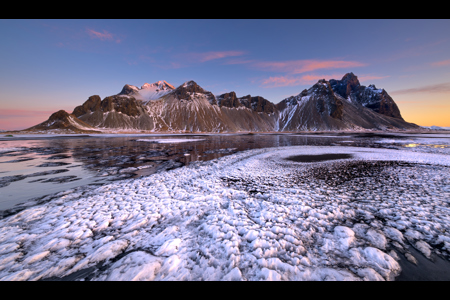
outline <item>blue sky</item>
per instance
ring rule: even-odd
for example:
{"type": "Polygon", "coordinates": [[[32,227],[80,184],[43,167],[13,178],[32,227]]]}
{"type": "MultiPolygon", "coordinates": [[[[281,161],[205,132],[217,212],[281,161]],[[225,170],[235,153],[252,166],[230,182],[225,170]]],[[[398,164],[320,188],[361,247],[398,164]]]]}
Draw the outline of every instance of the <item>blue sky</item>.
{"type": "Polygon", "coordinates": [[[396,101],[404,118],[408,121],[427,126],[433,125],[450,126],[450,20],[103,20],[0,20],[0,129],[22,129],[46,120],[51,113],[63,108],[69,112],[95,94],[103,98],[118,93],[125,84],[140,85],[163,80],[177,86],[188,80],[194,80],[202,87],[216,94],[233,91],[239,96],[258,95],[276,103],[313,85],[319,79],[341,79],[346,72],[353,72],[363,85],[375,84],[379,88],[384,88],[396,101]]]}

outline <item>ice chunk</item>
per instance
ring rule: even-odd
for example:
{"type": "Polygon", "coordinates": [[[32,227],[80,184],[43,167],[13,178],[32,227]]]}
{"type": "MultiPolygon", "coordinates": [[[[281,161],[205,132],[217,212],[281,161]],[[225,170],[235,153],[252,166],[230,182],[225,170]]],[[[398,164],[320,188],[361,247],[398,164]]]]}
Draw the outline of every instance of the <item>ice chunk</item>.
{"type": "Polygon", "coordinates": [[[383,250],[386,248],[386,244],[387,242],[385,236],[375,230],[371,228],[366,232],[367,239],[371,244],[378,248],[383,250]]]}
{"type": "Polygon", "coordinates": [[[115,257],[126,249],[129,243],[127,240],[116,240],[108,243],[100,247],[91,254],[88,257],[91,262],[98,262],[115,257]]]}
{"type": "Polygon", "coordinates": [[[347,250],[352,244],[356,239],[355,238],[355,234],[353,230],[347,227],[343,226],[336,226],[334,230],[334,236],[338,241],[340,245],[343,250],[347,250]]]}
{"type": "Polygon", "coordinates": [[[47,256],[50,252],[51,251],[42,251],[44,252],[37,253],[33,255],[26,258],[23,262],[23,264],[27,265],[28,264],[34,263],[42,259],[47,256]]]}
{"type": "Polygon", "coordinates": [[[146,142],[155,143],[175,143],[192,142],[201,141],[205,139],[175,139],[171,138],[173,139],[137,139],[136,141],[146,142]]]}
{"type": "Polygon", "coordinates": [[[281,279],[281,275],[275,271],[264,267],[265,268],[262,268],[259,274],[259,276],[260,280],[271,281],[280,281],[281,279]]]}
{"type": "Polygon", "coordinates": [[[373,269],[371,268],[362,268],[364,269],[359,269],[357,270],[357,274],[363,278],[363,280],[370,281],[385,281],[385,279],[378,273],[373,269]]]}
{"type": "Polygon", "coordinates": [[[154,280],[161,267],[160,259],[152,255],[142,251],[136,251],[127,255],[116,262],[109,268],[109,273],[98,278],[97,280],[118,281],[150,281],[154,280]]]}
{"type": "Polygon", "coordinates": [[[177,238],[169,240],[168,240],[162,245],[161,245],[155,253],[156,255],[160,256],[164,255],[165,256],[169,256],[176,253],[178,251],[181,244],[181,239],[177,238]]]}
{"type": "Polygon", "coordinates": [[[398,229],[390,227],[384,227],[383,230],[387,237],[402,244],[403,244],[403,235],[398,229]]]}
{"type": "Polygon", "coordinates": [[[245,236],[243,237],[250,242],[252,242],[258,237],[259,233],[255,230],[249,230],[245,236]]]}
{"type": "Polygon", "coordinates": [[[222,278],[222,281],[242,281],[242,274],[239,268],[235,267],[227,274],[222,278]]]}
{"type": "Polygon", "coordinates": [[[431,246],[427,243],[424,241],[420,240],[415,243],[415,247],[421,252],[422,252],[422,254],[429,259],[430,259],[431,253],[431,246]]]}
{"type": "Polygon", "coordinates": [[[398,275],[401,270],[400,266],[392,257],[387,254],[376,248],[370,247],[366,247],[364,250],[364,255],[369,264],[378,272],[389,280],[393,278],[398,275]]]}

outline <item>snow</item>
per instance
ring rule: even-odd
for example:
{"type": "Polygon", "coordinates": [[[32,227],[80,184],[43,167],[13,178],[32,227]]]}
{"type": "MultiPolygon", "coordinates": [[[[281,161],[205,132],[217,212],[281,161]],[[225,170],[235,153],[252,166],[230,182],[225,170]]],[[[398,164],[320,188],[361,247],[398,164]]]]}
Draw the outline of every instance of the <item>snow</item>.
{"type": "Polygon", "coordinates": [[[150,101],[159,99],[165,95],[169,93],[174,89],[175,89],[174,86],[173,86],[169,84],[165,81],[159,81],[151,84],[147,83],[143,84],[140,89],[134,86],[130,85],[133,89],[135,91],[132,96],[137,99],[140,100],[144,101],[148,103],[150,101]]]}
{"type": "Polygon", "coordinates": [[[1,148],[0,149],[0,154],[2,154],[12,152],[20,151],[26,149],[22,147],[3,147],[1,148]]]}
{"type": "Polygon", "coordinates": [[[157,143],[177,143],[190,142],[201,141],[205,139],[137,139],[136,141],[146,142],[157,143]]]}
{"type": "Polygon", "coordinates": [[[196,162],[181,168],[137,179],[128,179],[81,192],[67,193],[39,206],[33,206],[14,215],[0,220],[0,280],[38,280],[54,276],[62,277],[93,267],[90,280],[347,280],[393,280],[401,271],[392,245],[405,245],[406,240],[428,257],[435,251],[434,245],[441,243],[450,246],[450,220],[448,207],[450,155],[358,147],[293,146],[244,151],[206,162],[196,162]],[[360,190],[357,181],[347,180],[333,187],[314,177],[299,180],[315,168],[330,168],[330,173],[348,162],[398,161],[421,164],[415,167],[387,169],[369,178],[360,190]],[[322,162],[314,164],[294,162],[284,159],[294,155],[317,155],[326,153],[348,153],[354,155],[352,159],[322,162]],[[384,175],[397,180],[387,187],[368,188],[376,178],[380,181],[384,175]]]}

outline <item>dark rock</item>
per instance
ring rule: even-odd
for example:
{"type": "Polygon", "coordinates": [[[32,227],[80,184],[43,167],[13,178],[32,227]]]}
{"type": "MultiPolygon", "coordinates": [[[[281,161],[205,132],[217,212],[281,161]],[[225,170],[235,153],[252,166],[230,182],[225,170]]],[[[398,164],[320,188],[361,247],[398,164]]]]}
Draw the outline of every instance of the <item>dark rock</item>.
{"type": "Polygon", "coordinates": [[[77,106],[72,113],[74,116],[79,117],[87,113],[91,113],[92,112],[101,110],[101,100],[100,96],[96,95],[94,95],[89,97],[87,101],[84,102],[82,106],[77,106]]]}
{"type": "Polygon", "coordinates": [[[137,87],[127,84],[126,84],[118,95],[132,95],[136,93],[137,87]]]}
{"type": "Polygon", "coordinates": [[[213,105],[217,105],[217,101],[215,97],[211,92],[207,91],[202,88],[195,82],[191,80],[176,88],[171,94],[175,95],[177,99],[191,101],[194,94],[194,93],[206,95],[209,102],[213,105]]]}
{"type": "Polygon", "coordinates": [[[397,105],[394,101],[384,89],[382,90],[377,89],[373,84],[368,87],[360,85],[358,78],[352,73],[348,73],[340,80],[331,79],[330,84],[334,92],[335,92],[345,99],[349,98],[355,102],[378,113],[403,120],[397,105]]]}
{"type": "Polygon", "coordinates": [[[239,98],[240,103],[246,107],[256,112],[263,112],[268,114],[272,113],[276,111],[276,108],[274,104],[266,99],[262,97],[258,96],[253,97],[249,95],[239,98]]]}
{"type": "Polygon", "coordinates": [[[110,96],[104,98],[101,102],[101,108],[103,112],[109,112],[114,111],[122,113],[129,116],[136,116],[140,115],[140,111],[138,108],[139,104],[135,98],[122,97],[118,96],[110,96]]]}
{"type": "Polygon", "coordinates": [[[221,95],[217,97],[217,100],[219,107],[225,106],[223,107],[235,108],[243,106],[237,97],[234,91],[227,93],[221,95]]]}

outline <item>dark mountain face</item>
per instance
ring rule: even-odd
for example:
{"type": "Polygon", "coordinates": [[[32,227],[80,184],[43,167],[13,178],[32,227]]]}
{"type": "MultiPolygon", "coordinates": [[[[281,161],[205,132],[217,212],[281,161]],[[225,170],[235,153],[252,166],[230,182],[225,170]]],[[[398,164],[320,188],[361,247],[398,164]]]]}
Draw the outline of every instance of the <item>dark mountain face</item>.
{"type": "Polygon", "coordinates": [[[357,77],[352,73],[346,73],[341,80],[337,80],[331,79],[329,82],[334,92],[338,94],[345,99],[353,92],[354,92],[360,87],[360,83],[357,77]]]}
{"type": "Polygon", "coordinates": [[[243,106],[242,104],[237,97],[234,91],[231,92],[227,93],[221,95],[217,97],[217,102],[219,106],[220,107],[237,108],[243,106]]]}
{"type": "Polygon", "coordinates": [[[384,89],[376,89],[375,85],[369,85],[368,87],[360,85],[359,81],[353,73],[348,73],[340,80],[336,80],[332,79],[329,81],[333,91],[345,99],[349,98],[353,101],[380,114],[396,118],[403,120],[399,110],[393,99],[388,94],[384,89]]]}
{"type": "Polygon", "coordinates": [[[178,87],[173,91],[170,94],[174,95],[177,99],[182,100],[192,101],[193,97],[195,97],[195,94],[202,94],[206,95],[209,102],[213,105],[217,105],[217,101],[214,95],[210,92],[205,90],[199,86],[196,82],[192,81],[189,81],[184,84],[178,87]]]}
{"type": "Polygon", "coordinates": [[[220,107],[227,107],[232,108],[245,107],[255,112],[261,113],[262,112],[267,114],[271,114],[278,110],[273,103],[266,99],[262,97],[258,96],[253,96],[249,95],[242,97],[238,98],[234,92],[229,92],[231,93],[226,93],[221,95],[217,97],[217,102],[220,107]]]}
{"type": "Polygon", "coordinates": [[[138,116],[140,113],[139,108],[138,110],[139,105],[136,99],[132,98],[128,98],[117,96],[110,96],[104,98],[101,103],[101,107],[103,112],[110,112],[114,111],[130,116],[138,116]]]}
{"type": "MultiPolygon", "coordinates": [[[[358,97],[360,91],[364,91],[368,94],[374,88],[371,86],[367,88],[360,86],[356,78],[353,74],[347,74],[342,81],[330,80],[331,81],[319,80],[314,86],[307,90],[303,90],[300,94],[287,98],[276,105],[279,111],[279,115],[276,127],[277,131],[290,131],[305,130],[309,131],[324,130],[350,130],[373,129],[385,130],[386,129],[419,129],[417,125],[406,122],[402,119],[379,113],[374,109],[367,107],[356,101],[353,101],[353,97],[358,97]],[[345,99],[340,93],[346,96],[348,90],[349,96],[345,99]]],[[[369,99],[368,95],[364,98],[360,96],[359,99],[369,99]]],[[[368,102],[363,102],[368,106],[368,102]]]]}
{"type": "Polygon", "coordinates": [[[316,103],[316,107],[319,113],[323,114],[326,110],[327,115],[335,119],[342,119],[343,111],[343,104],[341,100],[337,98],[331,87],[329,82],[324,80],[319,80],[314,86],[307,91],[306,96],[310,95],[310,101],[314,101],[316,103]]]}
{"type": "Polygon", "coordinates": [[[137,90],[138,91],[137,87],[127,84],[126,84],[118,95],[131,95],[136,94],[137,90]]]}
{"type": "Polygon", "coordinates": [[[244,106],[256,112],[260,113],[262,112],[268,114],[274,113],[276,109],[275,105],[271,102],[264,98],[259,96],[255,96],[253,97],[249,95],[239,98],[239,100],[242,104],[244,106]]]}
{"type": "Polygon", "coordinates": [[[94,95],[90,97],[89,96],[88,100],[81,105],[76,107],[72,113],[74,116],[79,117],[82,115],[96,111],[101,111],[101,100],[100,96],[96,95],[94,95]]]}
{"type": "Polygon", "coordinates": [[[176,88],[163,81],[152,84],[144,84],[140,89],[131,85],[125,85],[120,94],[102,98],[97,95],[92,96],[70,114],[61,111],[54,115],[47,121],[37,125],[39,130],[74,126],[75,130],[95,130],[96,128],[120,130],[142,130],[168,132],[224,132],[257,131],[359,130],[364,129],[419,129],[417,125],[405,122],[401,117],[398,107],[386,91],[376,88],[373,84],[366,87],[361,85],[354,73],[348,73],[340,80],[320,80],[309,89],[305,89],[297,95],[285,99],[276,105],[262,97],[249,95],[242,97],[237,97],[235,92],[225,93],[216,97],[210,92],[205,90],[193,81],[188,81],[176,88]]]}
{"type": "Polygon", "coordinates": [[[114,112],[118,112],[130,116],[137,116],[142,112],[138,109],[141,105],[135,98],[131,97],[125,97],[117,95],[105,97],[102,101],[98,95],[92,96],[82,105],[75,108],[72,114],[79,117],[97,112],[103,114],[101,113],[114,112]]]}

